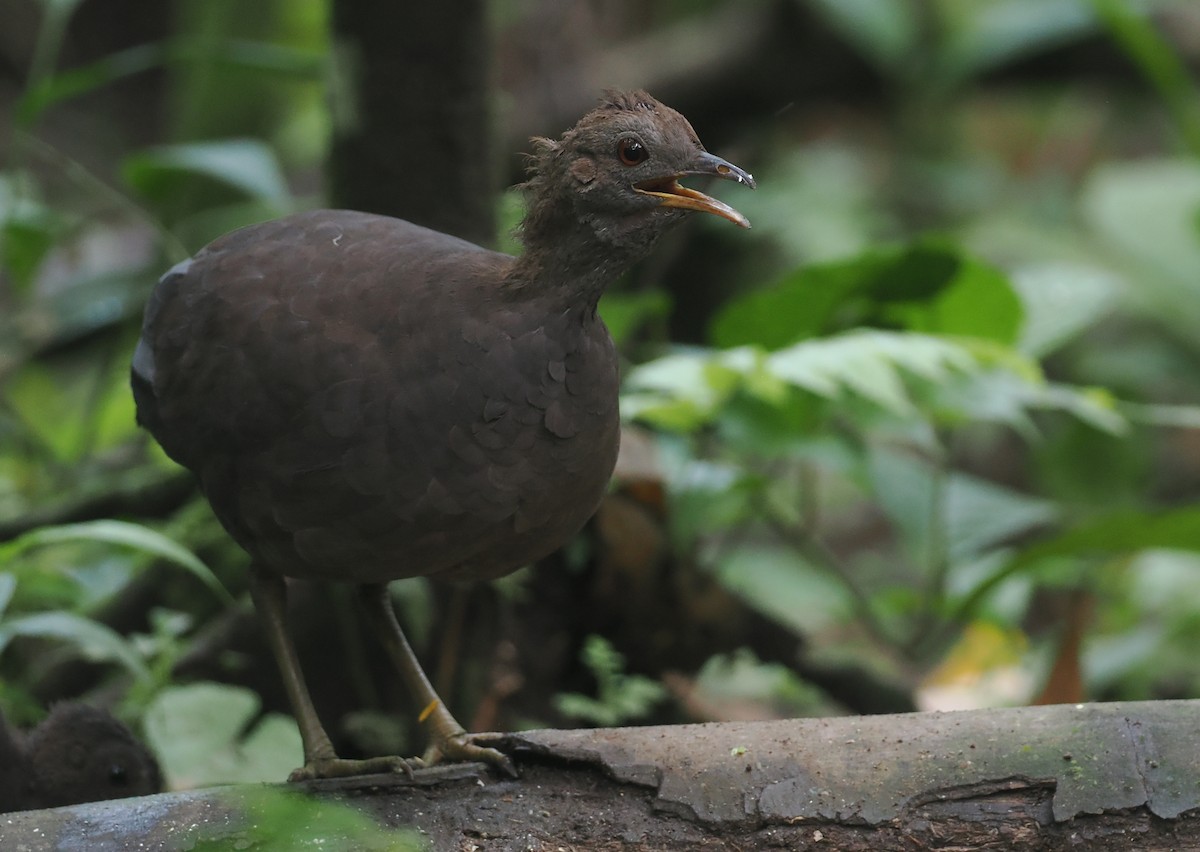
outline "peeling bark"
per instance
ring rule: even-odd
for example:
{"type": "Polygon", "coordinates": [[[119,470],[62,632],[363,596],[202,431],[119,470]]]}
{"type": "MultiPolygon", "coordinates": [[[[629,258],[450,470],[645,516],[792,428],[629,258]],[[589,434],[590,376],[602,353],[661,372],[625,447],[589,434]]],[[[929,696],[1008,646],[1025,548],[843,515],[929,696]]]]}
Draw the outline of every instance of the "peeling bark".
{"type": "MultiPolygon", "coordinates": [[[[438,850],[731,849],[911,850],[930,849],[1200,849],[1200,737],[1196,737],[1200,702],[1172,701],[748,723],[513,734],[503,738],[523,774],[519,781],[497,779],[473,764],[419,771],[414,779],[379,776],[298,785],[317,800],[340,799],[388,826],[417,827],[438,850]]],[[[183,849],[203,840],[257,845],[238,806],[247,788],[222,788],[0,816],[0,849],[183,849]]],[[[352,838],[326,838],[328,849],[354,848],[352,838]]]]}

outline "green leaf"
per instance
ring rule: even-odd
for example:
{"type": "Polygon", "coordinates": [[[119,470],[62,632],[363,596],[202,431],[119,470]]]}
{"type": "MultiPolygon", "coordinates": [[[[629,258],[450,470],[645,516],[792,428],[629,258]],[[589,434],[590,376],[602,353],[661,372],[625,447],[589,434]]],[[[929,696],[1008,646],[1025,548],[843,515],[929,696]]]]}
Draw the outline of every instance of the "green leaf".
{"type": "Polygon", "coordinates": [[[1114,249],[1136,264],[1129,276],[1136,283],[1128,288],[1128,297],[1189,340],[1200,325],[1200,240],[1195,221],[1200,205],[1200,164],[1193,160],[1160,159],[1111,164],[1097,168],[1088,181],[1080,198],[1083,212],[1101,244],[1108,250],[1114,249]]]}
{"type": "Polygon", "coordinates": [[[233,598],[209,568],[191,552],[176,542],[145,526],[114,520],[100,520],[84,523],[44,527],[33,530],[0,547],[0,562],[13,559],[21,553],[32,548],[66,542],[89,541],[126,546],[162,558],[187,570],[207,586],[227,605],[233,602],[233,598]]]}
{"type": "Polygon", "coordinates": [[[779,378],[818,395],[836,399],[844,390],[851,390],[889,411],[902,416],[912,415],[914,407],[900,374],[902,370],[933,382],[942,381],[956,371],[969,371],[977,366],[977,362],[964,348],[950,341],[924,335],[862,330],[826,339],[806,341],[771,354],[767,360],[767,368],[779,378]]]}
{"type": "Polygon", "coordinates": [[[955,473],[948,476],[945,483],[944,505],[945,529],[949,558],[952,564],[961,564],[982,554],[999,543],[1060,519],[1063,509],[1055,502],[1025,494],[967,474],[955,473]]]}
{"type": "Polygon", "coordinates": [[[756,345],[774,350],[797,341],[851,327],[870,325],[947,335],[977,337],[1007,344],[1015,341],[1022,319],[1022,304],[1003,273],[963,253],[959,247],[929,237],[904,247],[868,251],[850,260],[811,266],[797,270],[770,288],[751,293],[731,301],[715,316],[710,333],[718,347],[756,345]]]}
{"type": "Polygon", "coordinates": [[[1,617],[11,601],[17,585],[16,576],[10,572],[0,572],[0,617],[1,617]]]}
{"type": "Polygon", "coordinates": [[[319,799],[279,786],[241,786],[234,790],[221,793],[221,813],[230,815],[212,823],[195,822],[183,829],[175,845],[196,852],[227,852],[232,849],[261,850],[279,849],[350,850],[357,852],[425,852],[428,847],[416,830],[385,827],[354,806],[332,799],[319,799]],[[227,820],[237,828],[232,833],[227,820]]]}
{"type": "Polygon", "coordinates": [[[830,576],[828,572],[808,562],[793,549],[781,546],[745,544],[722,552],[715,567],[716,573],[723,586],[748,602],[751,606],[801,634],[815,633],[839,623],[850,617],[854,609],[845,586],[830,576]]]}
{"type": "Polygon", "coordinates": [[[1027,548],[1012,563],[1013,570],[1043,559],[1061,556],[1090,556],[1119,554],[1154,548],[1200,551],[1200,507],[1187,507],[1155,514],[1142,511],[1122,511],[1110,513],[1079,524],[1057,536],[1027,548]]]}
{"type": "Polygon", "coordinates": [[[683,350],[643,364],[630,371],[626,377],[626,387],[630,392],[622,397],[622,413],[626,418],[643,420],[665,428],[687,431],[708,420],[732,390],[726,381],[724,388],[714,387],[710,380],[728,377],[728,371],[713,370],[713,352],[705,350],[683,350]]]}
{"type": "Polygon", "coordinates": [[[620,345],[627,341],[639,328],[650,320],[663,319],[670,313],[671,299],[666,292],[659,290],[650,290],[638,293],[611,293],[605,296],[599,304],[599,313],[615,342],[620,345]]]}
{"type": "Polygon", "coordinates": [[[47,211],[44,215],[19,218],[4,216],[4,211],[0,211],[0,219],[4,220],[0,234],[0,260],[18,291],[24,293],[29,291],[40,265],[61,234],[62,224],[47,211]]]}
{"type": "Polygon", "coordinates": [[[1024,307],[1024,321],[1018,343],[1019,351],[1033,357],[1044,357],[1059,349],[1113,311],[1117,304],[1121,281],[1112,271],[1101,267],[1067,262],[1048,262],[1017,267],[1010,280],[1024,307]]]}
{"type": "Polygon", "coordinates": [[[94,659],[109,660],[119,663],[138,679],[149,679],[150,673],[130,642],[103,624],[68,612],[54,611],[9,618],[0,623],[0,652],[14,637],[21,636],[59,639],[73,644],[86,656],[94,659]]]}
{"type": "Polygon", "coordinates": [[[282,205],[289,199],[288,189],[274,152],[264,143],[250,138],[155,147],[132,154],[122,163],[122,173],[127,183],[145,197],[162,201],[184,188],[182,182],[198,175],[219,182],[252,198],[282,205]]]}
{"type": "Polygon", "coordinates": [[[714,345],[724,348],[746,345],[757,345],[771,350],[820,334],[828,318],[847,297],[861,286],[862,263],[854,262],[808,267],[797,270],[770,288],[756,291],[730,301],[714,316],[710,335],[714,345]]]}
{"type": "Polygon", "coordinates": [[[247,783],[273,781],[285,778],[301,759],[303,751],[297,727],[291,719],[277,714],[266,714],[247,735],[246,728],[259,716],[260,700],[255,693],[245,688],[206,682],[163,689],[146,710],[144,729],[148,743],[158,756],[171,787],[176,789],[224,783],[247,783]]]}
{"type": "Polygon", "coordinates": [[[1075,525],[1066,531],[1025,548],[986,580],[976,586],[959,607],[960,617],[969,617],[1000,583],[1019,573],[1051,560],[1065,558],[1103,558],[1153,549],[1170,549],[1200,552],[1200,507],[1187,507],[1159,513],[1131,510],[1124,510],[1103,514],[1075,525]]]}
{"type": "Polygon", "coordinates": [[[24,429],[36,439],[40,446],[59,461],[76,461],[81,453],[80,425],[77,413],[83,405],[88,391],[79,381],[66,382],[60,374],[38,362],[29,362],[6,381],[3,391],[4,401],[18,416],[24,429]]]}
{"type": "Polygon", "coordinates": [[[902,306],[890,312],[890,316],[905,319],[905,328],[926,333],[981,338],[1009,345],[1016,341],[1023,319],[1022,304],[1005,275],[994,268],[964,255],[954,269],[953,274],[936,295],[926,303],[912,306],[902,306]]]}

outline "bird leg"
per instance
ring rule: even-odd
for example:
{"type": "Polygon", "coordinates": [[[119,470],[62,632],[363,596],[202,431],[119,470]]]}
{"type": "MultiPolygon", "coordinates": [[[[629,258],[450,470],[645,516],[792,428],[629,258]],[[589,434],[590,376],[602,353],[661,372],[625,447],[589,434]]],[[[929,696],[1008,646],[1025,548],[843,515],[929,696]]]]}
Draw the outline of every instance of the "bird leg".
{"type": "Polygon", "coordinates": [[[359,587],[360,599],[369,622],[398,670],[408,690],[416,699],[421,712],[421,721],[429,724],[431,730],[430,745],[425,757],[426,764],[434,764],[443,760],[458,761],[479,761],[491,764],[514,778],[517,774],[509,757],[496,749],[480,745],[475,741],[489,736],[468,734],[451,714],[437,694],[420,664],[398,622],[385,584],[364,584],[359,587]]]}
{"type": "Polygon", "coordinates": [[[418,758],[411,761],[394,755],[357,760],[342,759],[338,757],[329,738],[320,721],[307,688],[294,646],[286,627],[286,586],[282,576],[252,565],[250,592],[280,673],[301,734],[304,753],[304,766],[293,771],[288,781],[296,781],[387,772],[403,772],[411,777],[414,764],[422,765],[418,758]]]}

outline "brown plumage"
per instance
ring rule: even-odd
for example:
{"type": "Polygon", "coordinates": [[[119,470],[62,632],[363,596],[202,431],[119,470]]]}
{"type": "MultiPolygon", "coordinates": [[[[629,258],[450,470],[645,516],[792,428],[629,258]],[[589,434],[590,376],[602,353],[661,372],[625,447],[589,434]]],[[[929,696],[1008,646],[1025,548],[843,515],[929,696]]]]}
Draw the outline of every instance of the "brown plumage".
{"type": "MultiPolygon", "coordinates": [[[[526,251],[517,259],[400,220],[350,211],[312,211],[241,229],[217,240],[165,274],[150,299],[132,371],[139,418],[172,457],[195,472],[220,521],[253,558],[253,593],[285,678],[305,743],[305,777],[408,767],[395,757],[369,762],[338,761],[313,711],[282,622],[282,577],[320,577],[360,584],[369,617],[423,707],[438,702],[398,628],[383,589],[389,580],[419,575],[475,579],[501,576],[552,551],[579,530],[598,505],[610,476],[619,444],[617,357],[595,307],[606,286],[649,250],[659,235],[694,209],[749,225],[734,209],[676,183],[683,174],[707,174],[753,185],[750,175],[705,151],[685,118],[642,92],[612,95],[558,141],[538,140],[521,237],[526,251]]],[[[433,712],[434,757],[481,758],[508,768],[506,757],[472,743],[441,705],[433,712]]]]}

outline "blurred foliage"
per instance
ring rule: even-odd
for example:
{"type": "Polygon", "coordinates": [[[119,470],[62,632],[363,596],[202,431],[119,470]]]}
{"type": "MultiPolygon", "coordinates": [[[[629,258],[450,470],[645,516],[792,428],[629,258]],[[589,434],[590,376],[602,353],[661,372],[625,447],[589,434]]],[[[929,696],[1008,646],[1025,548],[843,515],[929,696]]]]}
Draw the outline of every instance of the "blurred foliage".
{"type": "Polygon", "coordinates": [[[219,836],[214,837],[211,829],[204,825],[192,826],[180,843],[198,852],[218,852],[231,849],[353,849],[368,852],[420,852],[429,848],[428,844],[416,831],[388,829],[380,826],[365,814],[340,801],[310,798],[277,787],[248,786],[229,791],[226,803],[233,816],[232,825],[219,823],[219,836]]]}
{"type": "MultiPolygon", "coordinates": [[[[853,115],[812,105],[759,124],[758,191],[735,200],[756,226],[729,277],[738,287],[711,317],[706,346],[678,347],[656,335],[674,308],[665,290],[611,293],[601,307],[622,347],[641,361],[627,370],[623,414],[657,434],[674,555],[693,560],[760,613],[802,636],[810,656],[894,673],[928,702],[1001,669],[1018,675],[986,700],[1031,701],[1049,672],[1063,620],[1040,606],[1058,590],[1084,590],[1096,601],[1081,665],[1092,698],[1200,697],[1200,672],[1191,649],[1200,639],[1200,127],[1194,74],[1150,14],[1179,12],[1179,3],[1114,0],[806,0],[889,84],[886,103],[853,115]],[[1084,37],[1118,45],[1147,85],[980,81],[1011,63],[1084,37]]],[[[299,752],[285,722],[260,713],[253,693],[214,683],[177,684],[174,668],[242,589],[239,554],[200,501],[166,517],[125,509],[126,519],[72,523],[88,505],[139,506],[139,496],[179,480],[180,473],[135,425],[126,376],[143,303],[158,273],[223,231],[311,204],[329,121],[322,99],[329,46],[324,2],[176,0],[169,35],[67,68],[58,61],[76,2],[42,3],[43,18],[0,168],[0,639],[0,706],[20,723],[37,718],[40,674],[76,659],[102,661],[125,718],[139,721],[176,786],[279,776],[299,752]],[[87,147],[54,122],[78,100],[150,74],[162,75],[160,131],[118,125],[87,147]],[[170,565],[169,602],[147,612],[139,629],[108,627],[107,610],[157,565],[170,565]]],[[[559,695],[559,712],[602,725],[645,717],[666,695],[659,683],[627,673],[611,638],[592,637],[584,651],[597,693],[559,695]]],[[[713,659],[697,681],[706,692],[792,707],[813,704],[791,674],[742,654],[713,659]]],[[[707,15],[721,3],[675,4],[661,16],[707,15]]],[[[506,234],[519,216],[520,199],[511,192],[500,201],[506,234]]],[[[291,820],[289,799],[262,804],[282,824],[291,820]]],[[[497,21],[520,20],[521,3],[505,2],[497,21]]],[[[702,241],[725,223],[695,222],[702,241]]]]}
{"type": "Polygon", "coordinates": [[[661,684],[648,678],[624,673],[625,660],[609,641],[600,636],[592,635],[587,638],[582,651],[583,662],[597,680],[596,698],[577,693],[563,693],[555,697],[556,708],[566,717],[599,726],[612,727],[646,717],[654,705],[662,701],[667,693],[661,684]]]}

